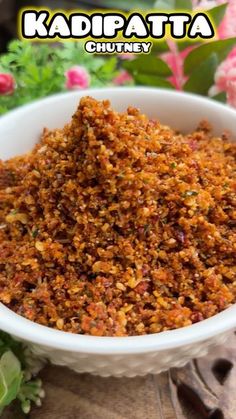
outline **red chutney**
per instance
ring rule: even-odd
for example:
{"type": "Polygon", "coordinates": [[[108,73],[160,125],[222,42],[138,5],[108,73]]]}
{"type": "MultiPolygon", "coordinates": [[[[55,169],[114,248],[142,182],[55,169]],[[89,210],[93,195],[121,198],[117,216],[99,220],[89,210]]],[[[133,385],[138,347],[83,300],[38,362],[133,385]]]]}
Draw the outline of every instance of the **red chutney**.
{"type": "Polygon", "coordinates": [[[201,124],[195,132],[185,135],[177,133],[168,127],[149,119],[133,107],[122,113],[113,112],[108,101],[102,102],[87,97],[82,99],[73,119],[64,129],[51,131],[45,130],[40,141],[31,153],[0,163],[0,301],[17,313],[35,322],[69,332],[102,336],[122,336],[147,334],[186,326],[212,316],[236,301],[236,146],[227,139],[214,137],[206,124],[201,124]]]}

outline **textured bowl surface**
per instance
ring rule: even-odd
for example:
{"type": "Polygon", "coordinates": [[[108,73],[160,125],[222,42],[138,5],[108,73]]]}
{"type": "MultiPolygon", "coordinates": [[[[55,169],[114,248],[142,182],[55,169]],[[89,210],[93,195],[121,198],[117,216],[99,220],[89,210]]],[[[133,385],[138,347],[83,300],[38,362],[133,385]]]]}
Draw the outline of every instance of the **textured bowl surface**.
{"type": "MultiPolygon", "coordinates": [[[[231,330],[236,327],[236,304],[214,317],[188,327],[146,336],[126,337],[122,338],[96,337],[60,332],[34,323],[17,315],[0,303],[0,329],[10,333],[19,339],[27,342],[36,354],[50,359],[52,363],[68,366],[78,372],[87,372],[103,376],[128,376],[143,375],[149,373],[158,373],[171,367],[181,367],[192,358],[205,355],[210,348],[224,342],[231,330]]],[[[138,88],[106,88],[108,89],[90,90],[89,95],[99,99],[109,99],[113,107],[119,111],[125,110],[129,105],[138,107],[149,116],[184,132],[190,131],[195,129],[200,120],[207,119],[214,127],[215,134],[221,134],[224,130],[231,131],[232,139],[236,140],[236,112],[230,108],[201,97],[162,89],[138,88]]],[[[88,94],[85,90],[71,93],[53,96],[20,108],[8,114],[0,119],[0,158],[5,159],[29,151],[39,139],[44,127],[53,128],[63,127],[65,123],[69,121],[81,97],[88,94]]]]}

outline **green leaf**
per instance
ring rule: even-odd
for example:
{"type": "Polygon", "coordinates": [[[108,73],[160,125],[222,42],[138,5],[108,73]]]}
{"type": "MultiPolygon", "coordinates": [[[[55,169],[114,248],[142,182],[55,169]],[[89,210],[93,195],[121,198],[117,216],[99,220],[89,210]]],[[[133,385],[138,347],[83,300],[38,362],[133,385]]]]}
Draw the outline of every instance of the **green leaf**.
{"type": "Polygon", "coordinates": [[[214,53],[217,54],[218,59],[219,63],[225,59],[231,50],[236,44],[236,37],[232,38],[221,40],[217,41],[213,41],[202,45],[190,52],[186,59],[184,64],[184,68],[185,74],[189,74],[197,68],[203,61],[208,59],[210,55],[214,53]]]}
{"type": "Polygon", "coordinates": [[[201,44],[202,42],[198,40],[200,39],[187,40],[186,38],[183,40],[176,40],[176,42],[178,46],[178,50],[181,51],[182,51],[189,47],[195,47],[201,44]]]}
{"type": "Polygon", "coordinates": [[[117,63],[117,59],[116,57],[112,57],[112,58],[106,60],[102,66],[98,68],[100,69],[99,70],[106,74],[108,74],[113,73],[116,69],[117,63]]]}
{"type": "Polygon", "coordinates": [[[151,53],[154,54],[154,53],[158,54],[162,53],[167,52],[169,51],[169,47],[166,41],[167,40],[161,40],[159,41],[154,41],[151,49],[151,53]]]}
{"type": "Polygon", "coordinates": [[[220,92],[220,93],[216,95],[211,97],[213,99],[217,101],[222,103],[226,103],[227,101],[227,97],[226,92],[220,92]]]}
{"type": "Polygon", "coordinates": [[[176,0],[175,3],[175,9],[188,10],[192,10],[192,1],[190,0],[176,0]]]}
{"type": "Polygon", "coordinates": [[[128,61],[124,62],[123,67],[130,72],[134,76],[138,74],[154,75],[163,76],[168,76],[172,75],[172,73],[170,69],[166,63],[160,58],[152,55],[151,54],[147,56],[141,56],[131,61],[128,61]]]}
{"type": "Polygon", "coordinates": [[[155,4],[154,2],[154,7],[160,10],[192,10],[192,1],[190,0],[156,0],[155,4]]]}
{"type": "Polygon", "coordinates": [[[217,6],[209,10],[207,10],[207,14],[210,18],[211,21],[218,27],[222,20],[225,14],[228,4],[229,3],[224,3],[224,4],[217,6]]]}
{"type": "Polygon", "coordinates": [[[19,360],[16,357],[11,351],[6,351],[2,356],[0,362],[0,406],[1,408],[8,405],[17,397],[23,377],[19,360]]]}
{"type": "Polygon", "coordinates": [[[7,350],[11,350],[18,359],[19,359],[22,366],[25,366],[25,363],[23,353],[23,345],[22,343],[15,340],[9,335],[6,333],[2,331],[0,331],[0,356],[4,354],[7,350]]]}
{"type": "Polygon", "coordinates": [[[152,75],[138,74],[140,75],[135,76],[135,80],[137,84],[142,85],[160,87],[165,88],[169,88],[173,89],[173,87],[171,83],[167,80],[161,77],[156,76],[152,75]]]}
{"type": "Polygon", "coordinates": [[[102,65],[96,66],[92,66],[94,67],[90,69],[90,74],[93,76],[91,86],[98,87],[103,86],[109,84],[114,78],[117,74],[117,57],[113,57],[106,60],[102,61],[102,65]]]}
{"type": "Polygon", "coordinates": [[[214,52],[213,54],[209,56],[207,60],[201,63],[191,74],[184,86],[185,91],[199,94],[203,95],[207,95],[210,88],[214,83],[214,76],[216,69],[218,65],[218,60],[217,56],[214,52]]]}

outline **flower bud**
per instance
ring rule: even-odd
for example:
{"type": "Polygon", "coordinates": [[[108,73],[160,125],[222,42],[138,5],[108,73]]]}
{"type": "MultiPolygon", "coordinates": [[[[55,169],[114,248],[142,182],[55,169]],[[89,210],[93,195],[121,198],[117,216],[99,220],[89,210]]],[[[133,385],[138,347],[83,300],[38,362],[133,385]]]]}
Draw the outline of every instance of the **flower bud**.
{"type": "Polygon", "coordinates": [[[79,66],[75,66],[71,68],[65,73],[66,79],[66,85],[67,89],[71,90],[76,89],[85,89],[89,87],[90,81],[90,76],[86,69],[83,67],[79,66]]]}
{"type": "Polygon", "coordinates": [[[12,75],[10,74],[4,73],[0,73],[0,95],[9,95],[13,93],[15,88],[15,81],[12,75]]]}

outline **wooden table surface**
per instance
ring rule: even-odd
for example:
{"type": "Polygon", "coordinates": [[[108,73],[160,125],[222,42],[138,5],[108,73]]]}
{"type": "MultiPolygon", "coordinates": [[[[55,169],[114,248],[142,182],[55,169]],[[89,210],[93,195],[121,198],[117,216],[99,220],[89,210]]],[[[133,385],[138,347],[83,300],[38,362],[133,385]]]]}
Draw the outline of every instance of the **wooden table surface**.
{"type": "MultiPolygon", "coordinates": [[[[236,419],[236,335],[232,334],[226,345],[216,348],[206,357],[193,361],[183,368],[170,370],[157,376],[151,375],[133,378],[100,378],[85,374],[77,374],[65,368],[51,366],[47,366],[41,373],[46,393],[42,408],[33,408],[29,416],[30,419],[236,419]]],[[[3,419],[20,419],[26,417],[13,407],[4,413],[3,419]]]]}

